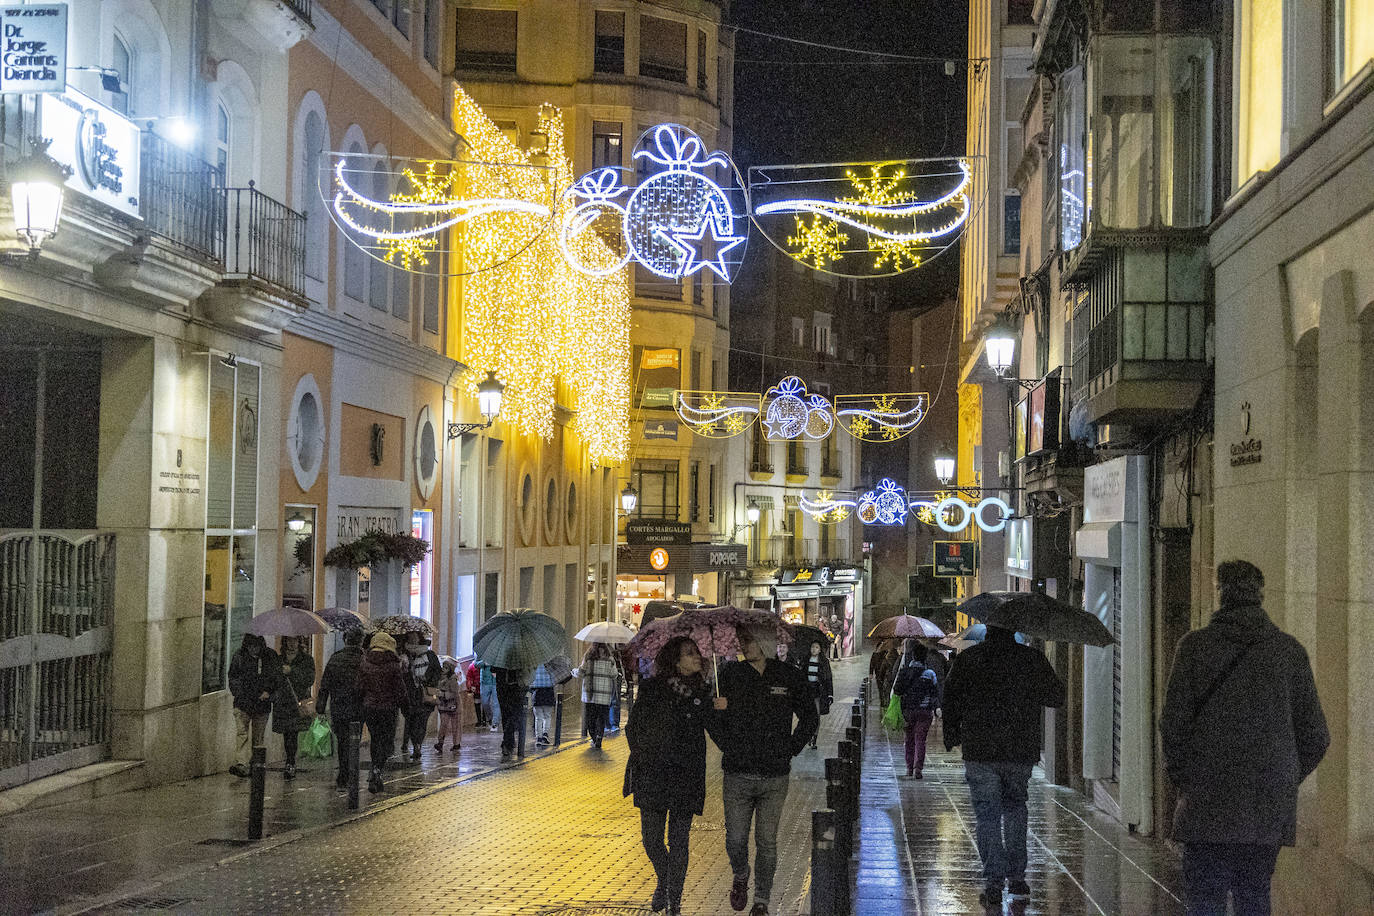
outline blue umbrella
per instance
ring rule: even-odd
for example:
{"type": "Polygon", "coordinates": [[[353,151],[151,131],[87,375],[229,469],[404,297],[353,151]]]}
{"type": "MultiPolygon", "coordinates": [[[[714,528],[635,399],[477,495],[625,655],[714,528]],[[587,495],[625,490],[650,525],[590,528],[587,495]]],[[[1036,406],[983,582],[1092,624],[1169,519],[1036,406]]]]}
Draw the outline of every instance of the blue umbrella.
{"type": "MultiPolygon", "coordinates": [[[[941,641],[941,645],[951,645],[957,648],[957,643],[974,644],[983,642],[986,638],[986,625],[981,623],[971,625],[955,636],[951,636],[941,641]]],[[[1016,641],[1024,645],[1030,645],[1030,640],[1023,634],[1018,631],[1015,635],[1016,641]]]]}

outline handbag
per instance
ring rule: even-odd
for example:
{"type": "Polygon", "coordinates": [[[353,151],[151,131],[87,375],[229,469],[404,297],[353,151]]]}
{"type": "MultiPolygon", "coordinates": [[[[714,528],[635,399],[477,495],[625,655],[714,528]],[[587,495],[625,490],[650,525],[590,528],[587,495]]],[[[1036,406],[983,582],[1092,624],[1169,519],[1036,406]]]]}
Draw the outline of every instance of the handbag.
{"type": "Polygon", "coordinates": [[[316,705],[313,697],[308,697],[303,700],[299,699],[288,678],[285,682],[293,700],[296,704],[298,715],[307,721],[312,720],[316,718],[316,705]]]}
{"type": "Polygon", "coordinates": [[[882,724],[891,731],[904,730],[906,726],[901,707],[900,697],[894,692],[882,717],[882,724]]]}

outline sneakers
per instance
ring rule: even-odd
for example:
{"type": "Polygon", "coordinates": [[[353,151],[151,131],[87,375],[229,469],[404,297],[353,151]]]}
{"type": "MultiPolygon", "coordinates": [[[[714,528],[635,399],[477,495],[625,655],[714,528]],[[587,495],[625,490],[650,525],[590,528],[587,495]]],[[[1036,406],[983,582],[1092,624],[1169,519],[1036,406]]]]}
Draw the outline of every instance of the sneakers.
{"type": "Polygon", "coordinates": [[[1028,883],[1024,880],[1013,880],[1008,882],[1008,891],[1013,898],[1028,899],[1031,895],[1030,889],[1028,883]]]}
{"type": "Polygon", "coordinates": [[[235,777],[245,778],[250,775],[250,769],[245,765],[236,763],[229,768],[228,772],[235,777]]]}
{"type": "Polygon", "coordinates": [[[294,763],[287,763],[284,768],[283,778],[289,780],[294,779],[296,775],[296,767],[294,763]]]}
{"type": "Polygon", "coordinates": [[[547,746],[551,743],[548,735],[546,733],[538,736],[536,743],[536,746],[547,746]]]}
{"type": "Polygon", "coordinates": [[[741,878],[737,876],[733,881],[729,897],[731,908],[738,912],[744,910],[747,902],[748,889],[747,882],[747,878],[741,878]]]}
{"type": "Polygon", "coordinates": [[[995,887],[989,886],[979,894],[979,903],[986,907],[1000,907],[1002,900],[1002,891],[1000,887],[995,887]]]}
{"type": "Polygon", "coordinates": [[[498,724],[492,723],[489,727],[489,732],[497,732],[499,728],[498,724]]]}
{"type": "Polygon", "coordinates": [[[750,911],[750,916],[768,916],[768,908],[767,903],[756,901],[750,911]]]}

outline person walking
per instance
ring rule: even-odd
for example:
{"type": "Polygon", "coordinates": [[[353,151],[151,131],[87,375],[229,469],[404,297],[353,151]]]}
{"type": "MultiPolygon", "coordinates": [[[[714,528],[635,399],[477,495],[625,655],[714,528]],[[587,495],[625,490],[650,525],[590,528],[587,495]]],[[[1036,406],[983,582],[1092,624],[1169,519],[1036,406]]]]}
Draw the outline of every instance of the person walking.
{"type": "MultiPolygon", "coordinates": [[[[522,734],[525,726],[524,706],[527,689],[526,684],[530,676],[528,672],[520,669],[492,667],[503,735],[501,745],[501,763],[510,762],[517,749],[517,728],[522,734]]],[[[523,750],[519,756],[523,758],[523,750]]]]}
{"type": "Polygon", "coordinates": [[[479,728],[487,725],[485,708],[481,700],[481,673],[475,660],[468,663],[465,669],[466,690],[473,698],[475,721],[475,726],[479,728]]]}
{"type": "Polygon", "coordinates": [[[407,690],[401,660],[397,655],[395,640],[389,634],[378,632],[372,636],[368,650],[359,666],[358,685],[362,697],[363,717],[369,732],[371,771],[368,784],[369,791],[374,794],[380,793],[384,787],[382,776],[388,759],[394,750],[398,713],[406,702],[407,690]]]}
{"type": "Polygon", "coordinates": [[[654,660],[654,676],[641,682],[638,700],[631,706],[625,731],[630,754],[625,773],[624,794],[631,795],[640,812],[643,846],[658,879],[649,907],[655,912],[665,910],[668,916],[679,916],[688,863],[690,831],[693,817],[703,813],[705,797],[706,732],[714,729],[717,714],[703,672],[704,664],[697,646],[689,636],[676,636],[667,641],[654,660]]]}
{"type": "Polygon", "coordinates": [[[443,673],[437,654],[432,651],[431,644],[418,633],[413,632],[405,635],[404,651],[401,658],[407,687],[406,703],[403,709],[404,724],[401,753],[403,758],[409,749],[411,762],[419,762],[421,755],[421,746],[425,742],[429,724],[438,702],[438,685],[443,673]]]}
{"type": "Polygon", "coordinates": [[[445,658],[442,662],[442,672],[437,688],[437,708],[439,719],[438,742],[433,746],[436,751],[442,753],[445,737],[449,737],[452,752],[460,752],[463,728],[462,694],[464,689],[464,678],[458,674],[458,664],[455,659],[445,658]]]}
{"type": "Polygon", "coordinates": [[[832,614],[829,619],[829,634],[831,638],[830,649],[830,658],[837,660],[841,658],[841,645],[843,637],[842,630],[842,625],[840,619],[837,615],[832,614]]]}
{"type": "MultiPolygon", "coordinates": [[[[806,676],[808,686],[820,716],[827,715],[833,701],[833,677],[825,649],[819,641],[813,641],[810,646],[809,656],[800,665],[806,676]]],[[[810,746],[814,750],[817,746],[817,729],[812,735],[810,746]]]]}
{"type": "Polygon", "coordinates": [[[552,727],[553,714],[557,695],[556,684],[546,665],[540,665],[534,671],[531,683],[532,702],[534,714],[536,742],[536,747],[546,747],[550,745],[549,733],[552,727]]]}
{"type": "Polygon", "coordinates": [[[244,634],[240,647],[231,659],[228,675],[229,688],[232,696],[236,731],[235,761],[228,771],[234,776],[245,777],[250,775],[249,766],[252,748],[263,746],[268,718],[272,708],[272,699],[281,681],[281,663],[276,653],[266,646],[264,637],[253,634],[244,634]]]}
{"type": "Polygon", "coordinates": [[[610,708],[618,688],[618,672],[616,663],[608,646],[602,643],[593,643],[574,673],[582,680],[582,696],[587,731],[593,748],[600,749],[609,720],[610,708]]]}
{"type": "Polygon", "coordinates": [[[905,642],[904,660],[894,682],[893,691],[899,698],[905,726],[905,746],[906,776],[922,779],[929,730],[939,703],[939,681],[936,672],[926,664],[927,649],[914,639],[908,638],[905,642]]]}
{"type": "Polygon", "coordinates": [[[282,636],[280,658],[282,680],[272,700],[272,730],[282,736],[284,756],[283,778],[295,779],[299,736],[313,722],[313,705],[312,700],[315,678],[315,668],[313,656],[305,650],[308,645],[308,637],[282,636]]]}
{"type": "MultiPolygon", "coordinates": [[[[325,666],[316,703],[317,714],[329,717],[336,738],[343,742],[354,724],[362,722],[362,697],[358,687],[358,672],[363,659],[362,643],[363,633],[361,629],[351,628],[343,632],[344,646],[332,654],[325,666]],[[333,714],[329,713],[329,705],[333,699],[333,714]]],[[[338,768],[335,787],[345,789],[353,776],[349,755],[340,743],[338,750],[338,768]]]]}
{"type": "Polygon", "coordinates": [[[483,662],[479,664],[479,685],[480,703],[485,711],[490,731],[495,732],[501,728],[501,711],[496,689],[496,683],[494,669],[488,664],[483,662]]]}
{"type": "Polygon", "coordinates": [[[976,820],[975,840],[982,862],[984,889],[979,898],[984,906],[1000,906],[1005,882],[1012,896],[1025,899],[1031,893],[1025,879],[1028,784],[1032,769],[1041,757],[1043,707],[1060,708],[1066,701],[1065,686],[1040,650],[1016,642],[1014,631],[988,624],[985,641],[962,652],[951,667],[943,696],[944,737],[947,750],[960,745],[976,820]]]}
{"type": "Polygon", "coordinates": [[[727,851],[733,875],[729,905],[738,912],[746,907],[750,874],[749,837],[752,823],[755,843],[754,874],[754,900],[750,916],[767,916],[777,860],[777,833],[788,788],[791,759],[807,747],[820,722],[816,704],[804,674],[794,666],[767,656],[754,635],[741,627],[738,638],[744,660],[727,663],[719,671],[719,691],[724,711],[719,729],[723,776],[722,792],[727,851]]]}
{"type": "Polygon", "coordinates": [[[1263,573],[1249,561],[1231,560],[1217,565],[1218,608],[1207,625],[1184,636],[1177,647],[1160,722],[1165,772],[1179,793],[1171,836],[1184,845],[1183,876],[1188,916],[1225,916],[1229,894],[1236,916],[1268,916],[1271,912],[1271,881],[1280,847],[1295,845],[1298,787],[1317,767],[1329,747],[1330,736],[1306,651],[1294,637],[1281,631],[1263,611],[1263,573]]]}

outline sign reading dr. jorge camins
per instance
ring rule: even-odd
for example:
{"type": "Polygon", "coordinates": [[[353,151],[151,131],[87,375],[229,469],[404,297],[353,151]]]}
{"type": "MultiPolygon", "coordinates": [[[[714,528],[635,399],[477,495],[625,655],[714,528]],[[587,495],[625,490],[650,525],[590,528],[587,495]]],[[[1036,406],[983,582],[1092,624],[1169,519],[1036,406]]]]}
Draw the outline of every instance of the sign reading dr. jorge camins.
{"type": "Polygon", "coordinates": [[[59,163],[73,169],[66,187],[136,218],[141,217],[139,198],[140,170],[140,131],[132,121],[105,105],[69,87],[60,95],[42,95],[40,110],[44,136],[52,140],[47,153],[59,163]]]}
{"type": "Polygon", "coordinates": [[[67,35],[67,4],[58,3],[8,6],[0,10],[0,24],[3,28],[3,44],[0,48],[0,93],[28,93],[63,92],[66,87],[67,35]]]}

